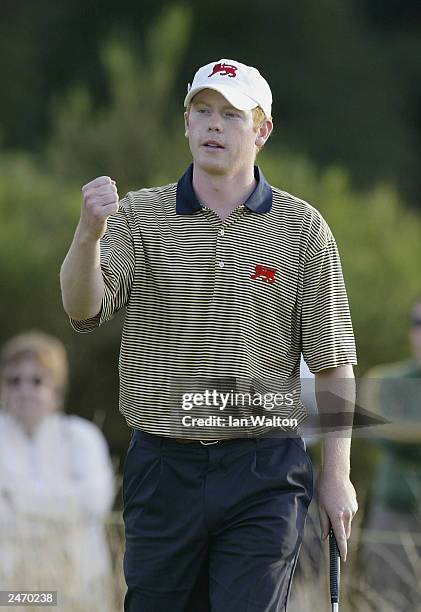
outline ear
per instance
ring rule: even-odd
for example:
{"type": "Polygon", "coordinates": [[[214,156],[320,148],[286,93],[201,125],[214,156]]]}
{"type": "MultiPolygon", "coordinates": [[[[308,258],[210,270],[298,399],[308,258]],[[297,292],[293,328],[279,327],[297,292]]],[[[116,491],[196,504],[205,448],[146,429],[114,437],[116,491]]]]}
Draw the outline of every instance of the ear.
{"type": "Polygon", "coordinates": [[[258,130],[256,134],[255,144],[260,148],[264,145],[270,136],[273,130],[273,123],[271,119],[266,119],[262,124],[258,130]]]}
{"type": "Polygon", "coordinates": [[[189,114],[186,110],[186,112],[184,112],[184,116],[185,132],[185,137],[188,138],[189,136],[189,114]]]}

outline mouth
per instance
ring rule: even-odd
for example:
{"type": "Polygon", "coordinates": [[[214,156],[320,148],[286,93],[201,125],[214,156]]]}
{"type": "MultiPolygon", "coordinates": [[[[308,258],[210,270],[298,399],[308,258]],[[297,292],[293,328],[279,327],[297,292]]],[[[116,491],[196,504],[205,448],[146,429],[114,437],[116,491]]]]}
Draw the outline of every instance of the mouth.
{"type": "Polygon", "coordinates": [[[210,141],[206,141],[201,145],[205,148],[209,149],[218,150],[218,149],[223,150],[225,147],[218,142],[217,141],[209,140],[210,141]]]}

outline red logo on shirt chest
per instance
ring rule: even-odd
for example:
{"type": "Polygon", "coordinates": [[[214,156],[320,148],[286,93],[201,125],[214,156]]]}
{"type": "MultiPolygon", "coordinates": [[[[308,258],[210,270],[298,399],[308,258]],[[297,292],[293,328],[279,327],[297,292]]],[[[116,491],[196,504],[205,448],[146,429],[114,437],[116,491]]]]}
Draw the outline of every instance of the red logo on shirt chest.
{"type": "Polygon", "coordinates": [[[260,264],[255,264],[255,272],[250,277],[252,280],[256,280],[260,278],[264,281],[268,282],[272,285],[275,281],[275,275],[277,271],[276,269],[265,266],[260,264]]]}

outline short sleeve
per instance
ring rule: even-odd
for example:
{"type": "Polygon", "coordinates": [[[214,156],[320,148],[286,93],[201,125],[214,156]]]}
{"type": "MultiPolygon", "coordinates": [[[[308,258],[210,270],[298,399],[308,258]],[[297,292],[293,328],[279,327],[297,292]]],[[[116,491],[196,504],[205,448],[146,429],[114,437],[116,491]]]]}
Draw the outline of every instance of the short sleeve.
{"type": "Polygon", "coordinates": [[[332,237],[325,245],[305,263],[303,285],[303,297],[301,319],[302,347],[303,356],[311,371],[315,373],[327,368],[357,363],[355,343],[347,296],[338,249],[335,241],[332,237]]]}
{"type": "Polygon", "coordinates": [[[70,323],[75,330],[82,333],[92,331],[107,321],[111,320],[117,311],[127,304],[130,294],[135,268],[135,258],[133,238],[128,219],[128,205],[130,201],[130,193],[120,201],[117,213],[108,219],[106,232],[100,242],[100,262],[105,289],[100,312],[95,317],[84,320],[75,320],[70,317],[70,323]]]}

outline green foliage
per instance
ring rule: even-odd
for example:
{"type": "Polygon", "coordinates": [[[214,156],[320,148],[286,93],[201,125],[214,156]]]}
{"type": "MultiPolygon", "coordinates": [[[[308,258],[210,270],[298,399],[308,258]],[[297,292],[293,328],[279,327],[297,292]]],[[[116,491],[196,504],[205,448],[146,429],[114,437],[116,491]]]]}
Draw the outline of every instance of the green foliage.
{"type": "Polygon", "coordinates": [[[82,86],[70,90],[63,99],[56,100],[53,105],[54,129],[46,158],[48,166],[57,174],[84,183],[99,175],[111,175],[117,182],[122,192],[152,183],[153,179],[164,175],[172,170],[173,163],[171,138],[180,141],[183,133],[182,120],[182,101],[178,101],[179,113],[178,130],[172,127],[173,106],[171,98],[174,83],[185,48],[190,24],[190,13],[186,9],[175,8],[166,12],[153,26],[147,36],[143,53],[131,47],[120,37],[112,37],[102,48],[101,55],[108,80],[111,104],[100,112],[95,112],[88,89],[82,86]],[[168,137],[163,137],[163,127],[168,129],[168,137]]]}
{"type": "Polygon", "coordinates": [[[267,155],[262,163],[266,176],[272,183],[309,202],[321,212],[331,227],[339,246],[357,341],[359,360],[359,373],[363,373],[371,365],[395,360],[407,356],[409,348],[407,340],[408,314],[412,299],[420,293],[421,285],[418,266],[421,259],[421,216],[408,210],[400,200],[396,191],[391,185],[380,184],[367,191],[359,192],[351,188],[346,171],[333,167],[319,174],[306,159],[294,158],[274,152],[267,155]]]}
{"type": "Polygon", "coordinates": [[[1,337],[2,341],[12,332],[28,326],[54,328],[62,318],[60,314],[60,297],[57,283],[60,259],[65,253],[70,235],[68,228],[74,217],[74,206],[77,195],[77,188],[73,185],[64,185],[63,182],[41,171],[30,157],[22,154],[0,156],[0,212],[2,219],[0,226],[0,259],[2,263],[0,275],[0,283],[3,289],[0,307],[3,323],[1,337]]]}
{"type": "MultiPolygon", "coordinates": [[[[192,0],[139,0],[88,2],[81,0],[48,1],[39,9],[38,2],[2,2],[4,18],[0,22],[0,65],[3,87],[0,99],[0,140],[9,148],[20,146],[37,149],[48,140],[51,131],[50,102],[77,85],[88,90],[92,106],[96,111],[116,104],[115,93],[110,91],[110,68],[117,86],[120,78],[127,83],[126,58],[118,58],[121,51],[108,53],[101,44],[114,31],[114,40],[121,42],[131,41],[139,50],[134,66],[154,67],[147,82],[153,91],[166,91],[167,84],[177,79],[177,100],[181,99],[187,79],[199,65],[223,56],[237,58],[258,66],[269,77],[274,96],[274,116],[281,127],[278,138],[291,149],[305,154],[322,168],[340,161],[351,173],[353,184],[365,186],[386,178],[398,184],[409,201],[419,206],[419,169],[421,161],[421,123],[420,118],[421,48],[419,0],[392,1],[366,0],[303,0],[296,2],[230,0],[213,0],[211,8],[204,10],[202,3],[192,0]],[[164,11],[169,15],[165,22],[156,18],[164,11]]],[[[119,99],[126,99],[136,92],[130,88],[118,88],[119,99]]],[[[93,174],[107,164],[100,154],[93,174]]],[[[161,106],[167,101],[164,96],[153,100],[161,106]]],[[[141,89],[136,100],[141,100],[147,90],[141,89]]],[[[81,173],[89,169],[81,162],[81,173]]],[[[85,145],[82,161],[88,156],[85,145]]],[[[172,117],[178,106],[169,111],[172,117]]]]}

